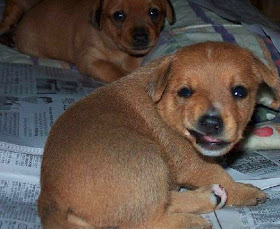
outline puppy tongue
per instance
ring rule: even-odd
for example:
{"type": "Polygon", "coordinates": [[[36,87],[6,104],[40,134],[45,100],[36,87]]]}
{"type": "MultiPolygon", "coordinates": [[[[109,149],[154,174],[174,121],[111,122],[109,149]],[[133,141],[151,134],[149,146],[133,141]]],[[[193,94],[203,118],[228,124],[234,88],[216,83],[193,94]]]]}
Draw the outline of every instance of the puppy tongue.
{"type": "Polygon", "coordinates": [[[203,139],[209,142],[216,143],[222,142],[221,141],[221,140],[213,138],[210,136],[205,135],[204,137],[203,135],[203,139]]]}

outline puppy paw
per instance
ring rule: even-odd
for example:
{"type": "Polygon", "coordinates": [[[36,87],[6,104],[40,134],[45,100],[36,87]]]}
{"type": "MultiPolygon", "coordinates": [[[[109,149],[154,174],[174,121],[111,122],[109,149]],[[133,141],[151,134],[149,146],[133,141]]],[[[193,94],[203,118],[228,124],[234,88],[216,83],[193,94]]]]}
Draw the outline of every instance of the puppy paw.
{"type": "Polygon", "coordinates": [[[214,185],[206,186],[202,187],[196,190],[202,194],[207,198],[203,201],[206,205],[208,202],[208,206],[209,210],[207,211],[211,211],[216,210],[222,208],[225,204],[227,200],[227,194],[225,188],[218,184],[212,184],[214,185]]]}
{"type": "Polygon", "coordinates": [[[260,204],[265,202],[267,198],[267,196],[263,191],[256,187],[250,184],[236,183],[235,187],[229,188],[228,191],[229,196],[227,204],[233,206],[252,206],[260,204]]]}
{"type": "Polygon", "coordinates": [[[210,201],[215,207],[215,209],[219,209],[223,207],[225,204],[227,200],[227,194],[225,188],[224,189],[221,185],[215,184],[211,187],[212,193],[210,197],[210,201]]]}
{"type": "Polygon", "coordinates": [[[227,194],[224,188],[217,184],[213,184],[215,185],[205,186],[200,188],[192,191],[178,192],[175,191],[171,192],[171,199],[169,207],[169,212],[175,212],[194,213],[198,214],[207,213],[219,209],[224,206],[227,200],[227,194]]]}

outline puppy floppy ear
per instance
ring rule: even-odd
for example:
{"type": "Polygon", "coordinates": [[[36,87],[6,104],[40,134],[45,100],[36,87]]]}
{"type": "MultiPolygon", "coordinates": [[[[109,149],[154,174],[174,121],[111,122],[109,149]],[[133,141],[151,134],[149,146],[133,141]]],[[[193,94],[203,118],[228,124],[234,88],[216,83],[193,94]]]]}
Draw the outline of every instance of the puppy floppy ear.
{"type": "Polygon", "coordinates": [[[169,23],[170,24],[174,24],[175,20],[176,20],[175,15],[174,9],[170,1],[171,0],[165,0],[166,4],[166,16],[169,23]]]}
{"type": "MultiPolygon", "coordinates": [[[[261,83],[263,82],[266,84],[273,90],[275,98],[271,101],[269,106],[274,109],[278,109],[280,106],[280,79],[278,73],[269,69],[263,62],[258,59],[259,58],[254,57],[254,63],[253,68],[256,75],[260,77],[259,78],[261,83]]],[[[266,94],[267,94],[267,90],[266,89],[266,94]]],[[[259,95],[262,96],[262,95],[263,94],[259,95]]],[[[262,89],[261,92],[262,94],[262,89]]],[[[265,91],[263,91],[264,92],[265,94],[265,91]]]]}
{"type": "Polygon", "coordinates": [[[149,74],[151,77],[147,85],[147,90],[153,101],[156,103],[160,100],[167,86],[168,82],[169,76],[171,73],[172,65],[171,56],[167,56],[167,57],[154,61],[151,66],[152,70],[149,74]]]}
{"type": "Polygon", "coordinates": [[[93,7],[92,13],[91,16],[91,22],[94,27],[99,30],[101,30],[101,22],[102,16],[103,4],[104,0],[97,0],[93,7]]]}

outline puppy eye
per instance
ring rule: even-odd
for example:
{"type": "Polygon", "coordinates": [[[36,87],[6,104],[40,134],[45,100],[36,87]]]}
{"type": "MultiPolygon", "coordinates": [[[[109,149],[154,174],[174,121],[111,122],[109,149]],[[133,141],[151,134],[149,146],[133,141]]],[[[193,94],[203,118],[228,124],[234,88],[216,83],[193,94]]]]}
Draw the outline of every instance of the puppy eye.
{"type": "Polygon", "coordinates": [[[190,97],[193,93],[191,89],[185,87],[181,89],[180,89],[177,94],[178,94],[179,97],[184,97],[185,98],[190,97]]]}
{"type": "Polygon", "coordinates": [[[246,88],[242,86],[237,86],[232,89],[232,93],[233,97],[238,98],[236,99],[241,99],[245,98],[248,94],[248,92],[246,88]]]}
{"type": "Polygon", "coordinates": [[[159,16],[160,15],[160,11],[159,10],[155,8],[151,8],[149,11],[149,14],[152,20],[156,20],[159,16]]]}
{"type": "Polygon", "coordinates": [[[124,21],[126,16],[124,12],[122,11],[116,11],[115,13],[114,11],[113,17],[115,21],[120,21],[120,22],[124,21]]]}

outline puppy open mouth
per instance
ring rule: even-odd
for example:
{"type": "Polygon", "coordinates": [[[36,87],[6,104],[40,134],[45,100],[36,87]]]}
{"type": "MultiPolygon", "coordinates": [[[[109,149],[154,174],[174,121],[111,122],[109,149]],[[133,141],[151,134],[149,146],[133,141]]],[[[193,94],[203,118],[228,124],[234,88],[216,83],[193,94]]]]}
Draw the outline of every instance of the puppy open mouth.
{"type": "Polygon", "coordinates": [[[189,130],[189,132],[196,140],[196,144],[200,146],[202,148],[211,151],[221,150],[226,147],[231,143],[226,141],[225,141],[212,137],[208,135],[204,135],[193,130],[189,130]]]}

